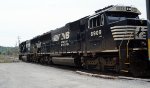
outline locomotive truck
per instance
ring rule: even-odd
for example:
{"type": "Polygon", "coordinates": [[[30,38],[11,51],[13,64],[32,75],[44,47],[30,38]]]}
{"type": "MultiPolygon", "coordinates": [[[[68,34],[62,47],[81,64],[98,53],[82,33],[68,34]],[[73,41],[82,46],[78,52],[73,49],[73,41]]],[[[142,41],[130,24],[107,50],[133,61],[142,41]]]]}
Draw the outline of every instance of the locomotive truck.
{"type": "Polygon", "coordinates": [[[19,59],[25,61],[29,62],[33,62],[45,64],[52,64],[65,65],[85,68],[86,69],[96,69],[102,71],[110,70],[117,72],[126,72],[130,73],[135,76],[149,75],[148,74],[150,67],[150,63],[148,59],[147,42],[147,21],[139,18],[140,12],[136,7],[130,6],[126,6],[112,5],[98,10],[92,15],[87,16],[75,21],[67,23],[65,26],[56,29],[35,37],[29,40],[22,42],[19,46],[20,50],[19,59]]]}

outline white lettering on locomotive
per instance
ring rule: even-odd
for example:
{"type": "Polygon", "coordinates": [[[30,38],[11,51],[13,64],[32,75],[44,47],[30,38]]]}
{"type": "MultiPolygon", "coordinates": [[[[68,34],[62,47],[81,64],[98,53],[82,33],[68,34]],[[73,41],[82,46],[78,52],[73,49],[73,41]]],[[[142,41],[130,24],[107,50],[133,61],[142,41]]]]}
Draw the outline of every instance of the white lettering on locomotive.
{"type": "Polygon", "coordinates": [[[54,41],[59,41],[60,35],[61,34],[56,34],[58,35],[54,35],[52,39],[54,41]]]}
{"type": "Polygon", "coordinates": [[[55,41],[64,40],[69,39],[70,35],[70,32],[68,31],[60,34],[58,34],[53,36],[52,40],[55,41]]]}
{"type": "Polygon", "coordinates": [[[147,37],[145,36],[146,34],[145,30],[146,32],[146,28],[144,27],[138,26],[135,31],[135,39],[143,39],[147,37]]]}
{"type": "Polygon", "coordinates": [[[61,39],[62,40],[66,39],[66,37],[65,33],[61,33],[62,36],[61,39]]]}
{"type": "Polygon", "coordinates": [[[63,40],[65,41],[61,41],[61,46],[68,46],[69,45],[68,40],[63,40]]]}
{"type": "Polygon", "coordinates": [[[97,36],[102,37],[101,30],[95,30],[97,31],[92,31],[91,34],[91,36],[97,36]]]}
{"type": "Polygon", "coordinates": [[[66,37],[64,38],[69,39],[70,33],[71,32],[66,32],[66,37]]]}

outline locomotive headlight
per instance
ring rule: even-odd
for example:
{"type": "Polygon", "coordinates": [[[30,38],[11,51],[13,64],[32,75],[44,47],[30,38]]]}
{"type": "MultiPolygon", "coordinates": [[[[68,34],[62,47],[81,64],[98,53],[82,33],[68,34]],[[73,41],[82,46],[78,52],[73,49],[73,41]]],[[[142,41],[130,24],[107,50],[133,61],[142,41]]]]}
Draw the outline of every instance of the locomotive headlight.
{"type": "Polygon", "coordinates": [[[132,8],[130,7],[126,7],[126,11],[132,11],[132,8]]]}
{"type": "Polygon", "coordinates": [[[122,11],[133,12],[137,12],[137,8],[126,6],[118,6],[117,8],[116,6],[116,11],[122,11]]]}

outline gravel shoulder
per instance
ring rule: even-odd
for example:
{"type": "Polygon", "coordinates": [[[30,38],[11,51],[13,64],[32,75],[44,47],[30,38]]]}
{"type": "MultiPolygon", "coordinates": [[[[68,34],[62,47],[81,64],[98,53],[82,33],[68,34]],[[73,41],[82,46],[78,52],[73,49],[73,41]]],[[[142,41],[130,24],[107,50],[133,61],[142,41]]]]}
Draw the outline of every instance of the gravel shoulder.
{"type": "Polygon", "coordinates": [[[92,77],[90,76],[77,74],[75,71],[64,69],[59,68],[55,67],[45,66],[37,64],[27,63],[23,62],[19,62],[17,63],[0,63],[0,88],[128,88],[149,88],[150,84],[150,82],[147,82],[139,80],[134,80],[116,79],[107,79],[92,77]]]}

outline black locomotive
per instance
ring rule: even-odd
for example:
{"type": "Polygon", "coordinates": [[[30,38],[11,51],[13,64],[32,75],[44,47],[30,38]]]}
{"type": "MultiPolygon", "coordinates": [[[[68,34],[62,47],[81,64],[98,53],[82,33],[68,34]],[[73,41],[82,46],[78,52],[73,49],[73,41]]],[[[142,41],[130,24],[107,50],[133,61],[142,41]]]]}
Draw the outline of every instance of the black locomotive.
{"type": "Polygon", "coordinates": [[[22,42],[19,46],[20,48],[20,53],[19,58],[24,61],[41,63],[46,64],[53,64],[66,65],[86,68],[87,69],[97,69],[103,71],[108,70],[112,70],[118,72],[127,72],[131,73],[135,76],[148,75],[147,72],[149,69],[149,63],[147,49],[147,21],[139,19],[140,12],[137,8],[129,6],[124,6],[112,5],[99,10],[98,10],[92,15],[82,18],[73,22],[68,23],[64,26],[35,37],[33,39],[22,42]]]}

